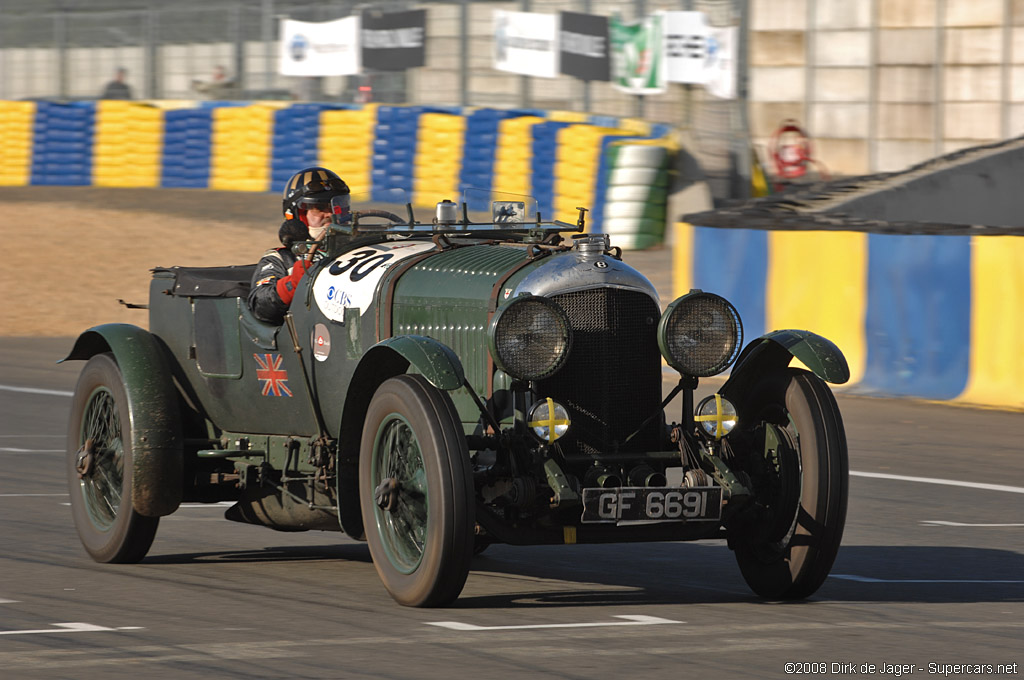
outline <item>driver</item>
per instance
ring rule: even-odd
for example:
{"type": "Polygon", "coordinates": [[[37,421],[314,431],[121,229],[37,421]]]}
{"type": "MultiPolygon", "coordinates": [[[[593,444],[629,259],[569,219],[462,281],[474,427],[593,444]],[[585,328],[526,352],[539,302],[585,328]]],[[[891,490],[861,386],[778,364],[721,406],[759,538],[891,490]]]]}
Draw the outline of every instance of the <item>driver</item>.
{"type": "Polygon", "coordinates": [[[349,187],[337,174],[323,167],[310,167],[297,172],[286,183],[283,194],[283,213],[285,220],[278,233],[283,246],[267,251],[256,266],[247,300],[250,309],[257,318],[268,323],[281,325],[299,284],[310,265],[312,252],[300,257],[293,252],[291,244],[297,241],[320,241],[325,235],[332,216],[331,198],[350,195],[349,187]]]}

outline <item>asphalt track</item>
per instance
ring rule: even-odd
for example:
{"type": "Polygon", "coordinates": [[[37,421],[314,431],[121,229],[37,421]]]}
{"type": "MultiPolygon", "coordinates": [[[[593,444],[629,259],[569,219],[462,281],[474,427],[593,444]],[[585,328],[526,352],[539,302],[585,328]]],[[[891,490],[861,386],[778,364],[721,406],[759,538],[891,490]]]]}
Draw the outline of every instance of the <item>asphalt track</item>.
{"type": "Polygon", "coordinates": [[[954,677],[993,677],[1000,669],[1024,672],[1024,414],[839,395],[847,430],[853,471],[846,535],[831,577],[812,599],[796,603],[759,602],[746,588],[730,551],[722,542],[550,547],[493,546],[475,560],[463,595],[451,609],[421,610],[398,607],[380,585],[365,545],[332,533],[285,534],[225,521],[221,506],[187,506],[162,521],[150,555],[139,565],[99,565],[88,559],[73,530],[62,466],[70,396],[81,364],[53,364],[71,347],[71,339],[6,338],[0,346],[0,678],[453,678],[782,677],[791,673],[833,677],[852,675],[954,677]]]}

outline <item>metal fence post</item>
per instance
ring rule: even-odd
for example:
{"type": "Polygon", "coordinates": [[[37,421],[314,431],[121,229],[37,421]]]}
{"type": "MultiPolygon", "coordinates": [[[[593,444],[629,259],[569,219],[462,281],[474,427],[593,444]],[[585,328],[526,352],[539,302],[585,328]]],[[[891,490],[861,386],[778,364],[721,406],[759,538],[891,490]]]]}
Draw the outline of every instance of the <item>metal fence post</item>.
{"type": "Polygon", "coordinates": [[[67,51],[68,43],[66,10],[62,10],[54,15],[54,34],[57,53],[58,85],[58,97],[67,99],[68,93],[67,62],[67,51]]]}
{"type": "Polygon", "coordinates": [[[460,73],[459,77],[460,83],[460,104],[463,106],[469,106],[469,100],[468,94],[469,86],[469,25],[469,0],[461,0],[460,5],[460,73]]]}
{"type": "Polygon", "coordinates": [[[263,43],[264,61],[264,70],[263,87],[268,90],[271,89],[273,82],[274,60],[271,48],[273,41],[273,32],[274,0],[262,0],[261,13],[261,39],[263,43]]]}

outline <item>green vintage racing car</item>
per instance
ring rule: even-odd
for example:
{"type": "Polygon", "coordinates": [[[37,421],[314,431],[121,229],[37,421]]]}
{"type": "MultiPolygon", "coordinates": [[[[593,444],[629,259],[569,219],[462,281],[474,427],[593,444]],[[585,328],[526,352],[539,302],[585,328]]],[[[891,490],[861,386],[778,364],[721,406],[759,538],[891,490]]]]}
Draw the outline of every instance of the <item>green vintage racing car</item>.
{"type": "Polygon", "coordinates": [[[442,201],[429,221],[417,222],[411,208],[355,210],[338,218],[321,245],[318,258],[300,284],[283,326],[268,325],[253,317],[245,301],[254,266],[154,269],[149,302],[149,331],[129,324],[101,324],[82,333],[66,359],[86,360],[75,391],[68,435],[67,470],[75,525],[86,550],[98,562],[138,562],[151,547],[160,517],[174,512],[182,502],[231,502],[226,518],[284,531],[329,530],[367,541],[379,577],[396,602],[412,606],[442,606],[458,598],[475,553],[496,542],[517,545],[726,539],[750,588],[765,599],[803,598],[816,591],[830,571],[843,534],[848,492],[847,448],[842,419],[827,382],[842,383],[850,377],[844,356],[831,342],[807,330],[775,330],[742,347],[742,325],[734,305],[713,293],[694,290],[662,308],[653,284],[626,263],[606,235],[585,233],[585,210],[575,223],[544,222],[529,197],[502,197],[484,214],[471,213],[462,202],[442,201]],[[694,404],[697,381],[732,368],[718,392],[694,404]],[[663,361],[679,375],[667,398],[663,393],[663,361]],[[681,393],[682,411],[670,415],[665,408],[681,393]]]}

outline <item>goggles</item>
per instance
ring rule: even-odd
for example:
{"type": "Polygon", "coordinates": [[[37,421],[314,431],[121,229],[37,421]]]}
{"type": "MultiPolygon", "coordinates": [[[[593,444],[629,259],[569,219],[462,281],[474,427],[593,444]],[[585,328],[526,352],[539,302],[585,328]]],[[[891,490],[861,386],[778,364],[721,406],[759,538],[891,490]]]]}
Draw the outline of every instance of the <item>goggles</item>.
{"type": "Polygon", "coordinates": [[[318,210],[318,211],[330,214],[333,212],[331,202],[322,200],[310,199],[302,199],[296,202],[296,208],[300,210],[318,210]]]}

